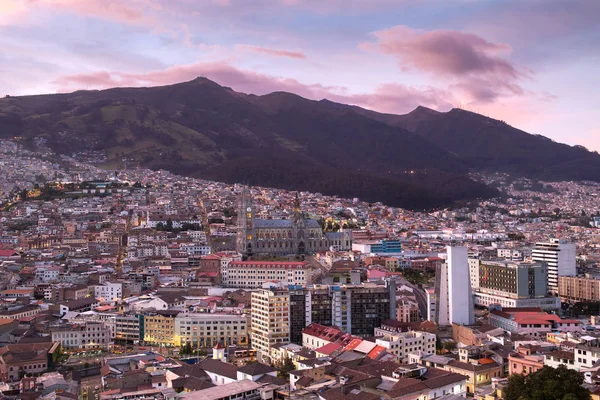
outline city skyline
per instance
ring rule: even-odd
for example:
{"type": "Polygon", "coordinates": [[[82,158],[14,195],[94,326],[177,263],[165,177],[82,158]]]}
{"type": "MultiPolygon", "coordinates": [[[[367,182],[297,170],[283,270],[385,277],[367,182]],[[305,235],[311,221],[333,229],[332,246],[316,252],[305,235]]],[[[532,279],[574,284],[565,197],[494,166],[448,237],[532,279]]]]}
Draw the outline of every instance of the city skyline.
{"type": "Polygon", "coordinates": [[[596,96],[590,90],[598,83],[593,70],[597,57],[598,28],[595,23],[600,13],[600,4],[585,1],[521,2],[460,1],[446,2],[386,1],[259,1],[250,6],[235,0],[189,2],[152,0],[131,2],[66,0],[43,0],[32,2],[1,0],[0,5],[0,65],[2,94],[18,95],[61,92],[122,86],[151,86],[168,84],[203,76],[243,92],[261,94],[281,90],[318,100],[325,98],[390,113],[406,113],[420,105],[444,111],[457,106],[503,120],[527,132],[545,135],[559,142],[584,145],[592,150],[600,150],[596,96]]]}

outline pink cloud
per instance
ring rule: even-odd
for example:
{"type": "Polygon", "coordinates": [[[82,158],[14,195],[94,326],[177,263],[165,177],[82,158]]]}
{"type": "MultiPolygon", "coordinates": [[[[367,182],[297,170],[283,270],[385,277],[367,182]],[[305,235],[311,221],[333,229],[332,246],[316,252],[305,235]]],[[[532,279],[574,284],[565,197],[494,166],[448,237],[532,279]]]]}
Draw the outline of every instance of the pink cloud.
{"type": "Polygon", "coordinates": [[[372,93],[366,93],[343,95],[332,94],[330,99],[340,102],[359,106],[381,112],[399,114],[408,112],[420,105],[439,110],[444,111],[451,109],[456,101],[450,93],[444,90],[431,87],[416,87],[408,86],[396,83],[387,83],[376,87],[372,93]]]}
{"type": "Polygon", "coordinates": [[[530,72],[516,67],[501,55],[510,52],[511,47],[503,43],[492,43],[476,35],[455,31],[440,30],[425,32],[412,29],[405,26],[398,26],[373,33],[375,41],[360,44],[361,48],[397,57],[402,69],[410,68],[432,74],[440,78],[450,80],[452,88],[460,90],[473,101],[490,102],[501,96],[518,96],[524,93],[518,82],[528,76],[530,72]]]}
{"type": "Polygon", "coordinates": [[[326,98],[337,102],[356,105],[383,112],[398,113],[408,112],[420,104],[437,109],[449,109],[455,101],[448,92],[430,87],[420,88],[391,83],[378,86],[373,92],[352,94],[344,87],[302,83],[294,79],[276,77],[236,68],[224,62],[214,62],[181,65],[146,73],[132,74],[113,72],[97,72],[62,76],[51,83],[62,92],[72,91],[83,87],[101,89],[118,86],[145,86],[166,85],[190,80],[202,76],[241,92],[260,95],[278,91],[284,91],[297,94],[310,99],[319,100],[326,98]]]}
{"type": "Polygon", "coordinates": [[[460,76],[473,73],[494,73],[515,77],[519,75],[516,69],[507,61],[498,57],[498,53],[510,51],[510,46],[505,44],[491,43],[476,35],[454,31],[439,30],[428,32],[422,32],[403,26],[397,26],[392,28],[376,32],[372,34],[376,39],[376,43],[362,44],[363,48],[380,50],[380,52],[398,57],[401,64],[407,66],[412,66],[416,69],[455,76],[460,76]]]}
{"type": "Polygon", "coordinates": [[[153,0],[135,0],[131,1],[109,0],[96,1],[80,0],[29,0],[29,7],[42,7],[50,11],[69,12],[84,16],[101,18],[129,24],[152,26],[158,24],[158,20],[152,13],[161,9],[161,4],[153,0]]]}
{"type": "Polygon", "coordinates": [[[276,49],[272,49],[258,46],[246,45],[237,45],[236,48],[253,52],[265,54],[272,56],[279,57],[285,57],[297,59],[306,59],[306,55],[302,52],[276,49]]]}

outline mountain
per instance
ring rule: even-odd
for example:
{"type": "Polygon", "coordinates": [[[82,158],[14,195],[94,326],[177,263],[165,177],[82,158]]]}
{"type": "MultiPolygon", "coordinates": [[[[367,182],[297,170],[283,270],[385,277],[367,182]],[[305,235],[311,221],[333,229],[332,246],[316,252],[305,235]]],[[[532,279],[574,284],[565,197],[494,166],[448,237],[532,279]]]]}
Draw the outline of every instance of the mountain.
{"type": "Polygon", "coordinates": [[[406,115],[383,114],[326,100],[313,101],[286,92],[277,92],[262,96],[242,94],[204,78],[167,86],[144,88],[117,88],[99,91],[79,91],[67,94],[9,97],[0,100],[0,137],[22,137],[26,144],[42,137],[54,151],[68,154],[89,150],[105,151],[107,158],[106,168],[121,168],[124,159],[154,169],[162,168],[186,175],[229,182],[239,182],[297,190],[306,190],[362,199],[412,209],[427,209],[449,205],[454,201],[490,197],[498,192],[468,178],[466,174],[472,167],[543,176],[545,172],[559,170],[564,180],[581,172],[576,169],[577,157],[583,160],[591,172],[582,172],[582,179],[590,179],[600,165],[600,156],[581,149],[555,143],[545,138],[519,131],[501,122],[459,110],[442,113],[421,107],[406,115]],[[555,160],[545,159],[549,153],[555,160]]]}

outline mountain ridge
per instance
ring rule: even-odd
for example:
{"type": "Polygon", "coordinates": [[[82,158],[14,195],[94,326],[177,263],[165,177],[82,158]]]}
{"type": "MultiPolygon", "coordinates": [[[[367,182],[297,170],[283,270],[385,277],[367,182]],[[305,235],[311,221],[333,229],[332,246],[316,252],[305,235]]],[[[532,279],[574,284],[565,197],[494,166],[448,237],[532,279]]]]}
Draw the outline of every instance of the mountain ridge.
{"type": "Polygon", "coordinates": [[[600,181],[600,156],[515,129],[502,122],[461,110],[440,112],[421,106],[405,115],[385,114],[328,100],[310,100],[288,92],[275,92],[260,96],[238,92],[200,76],[192,81],[156,87],[122,88],[48,95],[0,98],[0,137],[21,136],[25,142],[42,137],[54,151],[70,154],[88,150],[97,150],[106,152],[108,168],[121,168],[124,159],[149,168],[163,168],[181,174],[225,181],[312,191],[360,198],[412,209],[424,209],[448,206],[457,200],[465,201],[496,196],[498,192],[468,178],[467,173],[474,168],[540,177],[554,176],[571,177],[580,174],[588,180],[600,181]],[[583,160],[587,171],[581,174],[573,160],[576,155],[583,160]],[[544,160],[544,154],[551,154],[557,161],[544,160]]]}

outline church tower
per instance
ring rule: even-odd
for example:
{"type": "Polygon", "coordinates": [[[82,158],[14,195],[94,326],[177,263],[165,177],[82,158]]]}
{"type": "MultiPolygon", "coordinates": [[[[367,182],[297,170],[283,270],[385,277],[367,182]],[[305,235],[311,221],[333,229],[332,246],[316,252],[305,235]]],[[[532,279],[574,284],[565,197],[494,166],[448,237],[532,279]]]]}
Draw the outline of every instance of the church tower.
{"type": "Polygon", "coordinates": [[[307,230],[305,218],[301,211],[300,204],[300,200],[297,192],[294,202],[294,211],[292,220],[293,228],[293,232],[294,242],[293,246],[296,253],[300,255],[305,254],[306,250],[307,230]]]}
{"type": "Polygon", "coordinates": [[[252,255],[254,251],[255,240],[256,240],[254,233],[254,209],[253,200],[250,192],[247,187],[244,187],[240,195],[237,213],[238,230],[237,245],[237,251],[245,255],[252,255]]]}

